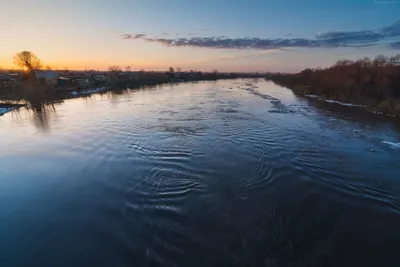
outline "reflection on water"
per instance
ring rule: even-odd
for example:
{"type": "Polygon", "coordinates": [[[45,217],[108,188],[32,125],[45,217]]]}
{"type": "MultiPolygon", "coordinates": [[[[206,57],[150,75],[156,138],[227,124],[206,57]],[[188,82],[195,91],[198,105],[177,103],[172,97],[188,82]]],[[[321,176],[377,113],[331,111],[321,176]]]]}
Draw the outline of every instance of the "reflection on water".
{"type": "Polygon", "coordinates": [[[269,82],[252,80],[242,80],[178,84],[116,91],[10,113],[0,117],[0,149],[0,266],[306,266],[395,266],[400,260],[398,249],[400,238],[400,174],[399,123],[392,118],[373,115],[359,109],[349,108],[294,96],[290,91],[269,82]]]}
{"type": "Polygon", "coordinates": [[[9,115],[14,123],[23,123],[27,121],[31,122],[39,131],[44,132],[48,132],[52,128],[57,120],[57,112],[56,105],[62,105],[62,102],[58,102],[56,103],[45,104],[41,103],[36,105],[30,105],[17,109],[13,110],[9,115]]]}
{"type": "Polygon", "coordinates": [[[32,107],[33,119],[35,126],[41,130],[46,131],[48,131],[50,127],[49,122],[49,117],[53,117],[57,115],[55,107],[54,109],[54,104],[48,104],[46,105],[41,105],[38,107],[32,107]]]}

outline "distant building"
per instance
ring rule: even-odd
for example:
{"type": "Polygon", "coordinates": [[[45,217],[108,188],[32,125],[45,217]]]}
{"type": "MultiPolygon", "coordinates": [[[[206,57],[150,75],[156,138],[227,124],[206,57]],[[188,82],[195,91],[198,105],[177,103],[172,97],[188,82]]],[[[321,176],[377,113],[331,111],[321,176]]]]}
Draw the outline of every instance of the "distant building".
{"type": "Polygon", "coordinates": [[[91,85],[91,81],[89,78],[85,77],[72,76],[68,77],[65,77],[61,76],[63,77],[58,77],[57,83],[58,85],[57,91],[69,91],[81,89],[88,89],[91,85]]]}
{"type": "Polygon", "coordinates": [[[38,71],[34,71],[34,74],[37,79],[44,84],[53,85],[57,85],[58,81],[58,75],[56,72],[49,70],[40,70],[38,71]]]}
{"type": "Polygon", "coordinates": [[[12,78],[12,76],[8,74],[7,74],[0,73],[0,81],[10,81],[12,78]]]}
{"type": "Polygon", "coordinates": [[[7,88],[11,88],[20,84],[20,79],[18,75],[11,74],[7,73],[0,73],[0,89],[7,88]]]}
{"type": "Polygon", "coordinates": [[[140,78],[140,73],[138,72],[131,72],[130,75],[130,79],[134,81],[138,81],[140,78]]]}
{"type": "Polygon", "coordinates": [[[68,86],[73,85],[72,80],[71,78],[63,77],[59,77],[58,80],[58,85],[61,86],[68,86]]]}
{"type": "Polygon", "coordinates": [[[90,83],[89,79],[87,78],[76,78],[75,81],[75,85],[82,89],[87,89],[89,87],[90,83]]]}

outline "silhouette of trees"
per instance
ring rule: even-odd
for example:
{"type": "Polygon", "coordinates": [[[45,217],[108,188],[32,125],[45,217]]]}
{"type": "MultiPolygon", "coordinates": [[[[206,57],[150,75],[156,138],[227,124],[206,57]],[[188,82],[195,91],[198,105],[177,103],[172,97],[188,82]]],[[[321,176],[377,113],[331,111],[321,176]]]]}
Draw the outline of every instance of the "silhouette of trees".
{"type": "Polygon", "coordinates": [[[390,63],[391,65],[396,67],[400,67],[400,54],[398,54],[396,55],[391,57],[390,59],[390,63]]]}
{"type": "Polygon", "coordinates": [[[388,64],[388,60],[389,61],[387,57],[383,55],[380,55],[376,56],[373,62],[374,67],[383,67],[388,64]]]}
{"type": "Polygon", "coordinates": [[[27,51],[21,51],[14,56],[14,64],[16,65],[22,70],[27,71],[25,72],[30,73],[34,70],[37,69],[41,69],[42,65],[41,61],[33,52],[27,51]]]}
{"type": "Polygon", "coordinates": [[[120,67],[116,65],[113,65],[109,67],[108,70],[113,73],[118,73],[122,72],[121,68],[120,67]]]}
{"type": "Polygon", "coordinates": [[[172,66],[170,67],[169,68],[166,74],[171,78],[175,77],[175,70],[172,66]]]}
{"type": "Polygon", "coordinates": [[[310,95],[317,95],[323,98],[364,105],[372,109],[400,116],[400,54],[391,57],[387,57],[383,55],[378,55],[373,59],[365,58],[354,61],[348,60],[339,60],[333,66],[323,69],[306,69],[296,74],[276,74],[271,76],[271,79],[278,83],[290,88],[296,93],[310,95]]]}

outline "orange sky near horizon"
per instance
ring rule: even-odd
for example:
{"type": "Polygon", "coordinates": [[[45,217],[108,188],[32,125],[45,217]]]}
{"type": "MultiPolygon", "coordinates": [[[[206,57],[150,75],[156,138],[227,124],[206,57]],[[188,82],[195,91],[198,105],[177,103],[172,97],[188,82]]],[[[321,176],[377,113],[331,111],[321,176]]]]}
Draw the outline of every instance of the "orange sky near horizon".
{"type": "MultiPolygon", "coordinates": [[[[123,68],[130,66],[132,70],[149,70],[160,71],[167,70],[170,66],[175,67],[179,67],[185,70],[192,70],[211,71],[215,69],[222,71],[249,71],[247,72],[257,71],[262,72],[269,71],[264,61],[259,58],[268,55],[271,57],[270,64],[274,62],[278,63],[270,69],[280,69],[276,56],[280,52],[275,50],[265,51],[234,51],[226,50],[187,48],[179,48],[158,46],[153,44],[143,44],[139,41],[136,45],[138,51],[150,50],[145,53],[138,53],[134,51],[129,52],[125,54],[120,52],[115,53],[115,51],[124,51],[120,48],[116,48],[107,55],[107,51],[94,51],[89,48],[81,48],[82,50],[71,51],[70,49],[58,47],[57,51],[41,47],[40,53],[27,49],[15,50],[8,56],[0,54],[0,67],[4,69],[19,69],[13,62],[14,55],[20,51],[26,50],[34,52],[41,60],[44,66],[48,65],[53,69],[62,69],[79,70],[92,69],[104,71],[111,65],[117,65],[123,68]],[[250,62],[248,58],[254,58],[250,62]],[[87,49],[88,53],[83,52],[87,49]],[[63,51],[70,50],[66,53],[63,51]],[[146,47],[139,47],[143,45],[146,47]]],[[[125,41],[120,41],[124,45],[128,44],[133,45],[125,41]]]]}
{"type": "Polygon", "coordinates": [[[0,54],[0,67],[4,69],[17,68],[13,63],[13,56],[18,52],[26,50],[34,52],[42,61],[44,66],[48,65],[55,69],[82,70],[86,69],[107,70],[110,65],[117,65],[123,68],[129,65],[134,70],[167,70],[170,66],[190,70],[211,71],[215,69],[222,72],[295,72],[307,68],[325,67],[341,59],[355,59],[367,56],[373,57],[378,54],[393,55],[399,51],[376,43],[370,46],[353,47],[349,46],[324,48],[298,45],[288,49],[285,45],[253,48],[253,46],[237,46],[243,39],[261,40],[267,43],[278,43],[283,40],[290,44],[298,42],[296,38],[312,41],[318,33],[346,30],[348,36],[366,29],[373,31],[392,24],[398,17],[397,6],[379,6],[359,3],[365,9],[357,8],[357,13],[352,12],[351,7],[342,6],[340,19],[330,8],[321,9],[318,13],[325,12],[324,16],[317,14],[313,8],[297,1],[291,2],[298,8],[288,9],[278,1],[259,0],[255,1],[207,1],[193,2],[181,0],[162,1],[138,0],[122,0],[118,2],[98,0],[37,0],[33,1],[19,0],[7,1],[0,10],[1,39],[0,54]],[[199,45],[181,46],[165,46],[164,38],[174,41],[200,39],[199,45]],[[237,45],[213,46],[202,44],[207,42],[207,38],[221,38],[227,43],[233,42],[237,45]],[[120,35],[142,33],[151,39],[142,39],[132,38],[125,40],[120,35]],[[371,23],[370,16],[380,17],[380,22],[371,23]],[[280,47],[274,50],[269,47],[280,47]],[[151,41],[152,37],[156,37],[155,41],[151,41]]]}

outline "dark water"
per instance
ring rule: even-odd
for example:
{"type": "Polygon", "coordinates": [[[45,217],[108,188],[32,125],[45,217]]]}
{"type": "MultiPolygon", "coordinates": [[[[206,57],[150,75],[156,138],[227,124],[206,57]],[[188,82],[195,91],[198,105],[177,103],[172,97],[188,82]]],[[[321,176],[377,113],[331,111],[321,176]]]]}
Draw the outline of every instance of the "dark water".
{"type": "Polygon", "coordinates": [[[149,88],[141,91],[126,91],[70,100],[36,112],[24,110],[4,115],[0,120],[0,266],[307,266],[400,266],[400,127],[396,120],[367,113],[359,109],[295,97],[290,91],[261,80],[236,80],[149,88]]]}

